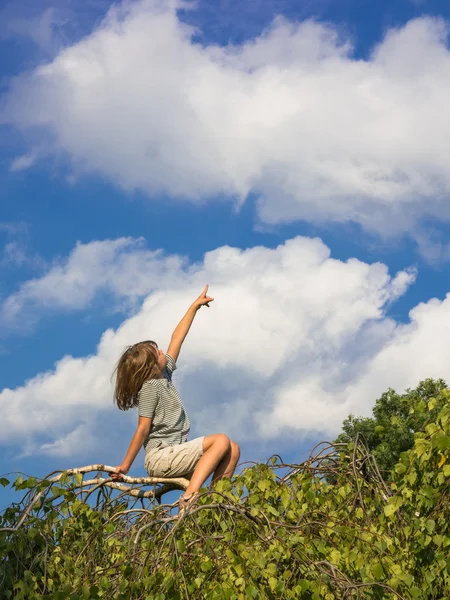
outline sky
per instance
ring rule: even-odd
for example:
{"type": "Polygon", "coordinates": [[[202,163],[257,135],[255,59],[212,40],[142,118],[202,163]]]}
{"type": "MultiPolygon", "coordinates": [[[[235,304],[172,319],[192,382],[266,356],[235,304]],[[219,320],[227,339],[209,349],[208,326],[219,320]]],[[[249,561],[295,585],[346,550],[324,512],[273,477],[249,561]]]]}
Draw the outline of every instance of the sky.
{"type": "MultiPolygon", "coordinates": [[[[124,347],[144,339],[155,339],[163,349],[188,306],[208,283],[215,303],[199,312],[181,352],[174,378],[192,422],[191,438],[223,431],[242,446],[242,462],[267,460],[275,452],[289,462],[301,462],[318,441],[334,439],[347,415],[369,416],[376,399],[390,387],[400,392],[427,377],[450,379],[450,347],[446,334],[450,326],[450,226],[450,7],[440,1],[298,0],[211,1],[134,0],[112,3],[106,0],[0,1],[0,474],[20,472],[40,477],[54,470],[99,463],[120,465],[137,424],[137,411],[120,412],[113,403],[112,371],[124,347]]],[[[145,475],[142,450],[128,474],[145,475]]],[[[8,488],[0,492],[0,508],[17,497],[8,488]]]]}

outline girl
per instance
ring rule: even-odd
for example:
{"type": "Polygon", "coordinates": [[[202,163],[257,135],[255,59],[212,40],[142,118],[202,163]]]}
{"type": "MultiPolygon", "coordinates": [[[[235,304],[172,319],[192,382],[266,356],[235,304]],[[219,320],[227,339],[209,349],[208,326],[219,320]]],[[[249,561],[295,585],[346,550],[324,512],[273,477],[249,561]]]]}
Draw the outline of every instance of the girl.
{"type": "Polygon", "coordinates": [[[208,284],[200,296],[195,300],[173,332],[167,353],[162,352],[154,341],[143,341],[129,347],[120,358],[115,371],[116,379],[114,399],[121,411],[137,406],[139,416],[138,425],[122,464],[116,467],[111,479],[118,481],[128,472],[142,445],[146,451],[144,465],[150,477],[186,477],[191,481],[179,502],[181,512],[185,512],[195,501],[201,486],[212,473],[212,483],[223,477],[232,477],[240,455],[240,447],[223,433],[200,437],[187,441],[190,428],[190,422],[180,397],[172,382],[172,376],[181,347],[197,312],[203,306],[208,306],[214,299],[207,295],[208,284]]]}

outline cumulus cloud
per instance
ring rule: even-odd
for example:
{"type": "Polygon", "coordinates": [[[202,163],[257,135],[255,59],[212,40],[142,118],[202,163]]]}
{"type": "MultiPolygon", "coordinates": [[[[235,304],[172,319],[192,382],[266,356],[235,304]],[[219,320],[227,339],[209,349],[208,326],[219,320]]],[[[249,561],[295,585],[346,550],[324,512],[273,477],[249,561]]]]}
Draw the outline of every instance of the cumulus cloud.
{"type": "MultiPolygon", "coordinates": [[[[17,292],[6,298],[0,308],[0,325],[4,330],[26,328],[33,326],[41,315],[48,310],[68,311],[85,309],[101,294],[106,294],[115,299],[115,308],[129,308],[140,298],[147,294],[179,272],[183,265],[183,258],[175,256],[164,257],[162,250],[151,251],[146,248],[143,239],[121,238],[114,240],[96,241],[84,244],[79,242],[68,257],[55,261],[54,265],[42,276],[25,282],[17,292]]],[[[15,248],[9,248],[11,254],[15,248]]]]}
{"type": "MultiPolygon", "coordinates": [[[[39,450],[40,454],[53,457],[64,458],[71,458],[75,455],[82,453],[86,454],[97,449],[97,444],[95,440],[97,431],[86,423],[82,423],[74,429],[60,438],[48,443],[41,443],[39,450]]],[[[32,455],[33,451],[31,450],[23,452],[21,457],[26,457],[32,455]]],[[[30,448],[33,448],[32,443],[30,448]]]]}
{"type": "MultiPolygon", "coordinates": [[[[49,371],[38,375],[16,389],[4,389],[0,394],[0,440],[4,445],[26,440],[27,452],[51,453],[74,445],[79,455],[81,440],[93,422],[113,418],[111,372],[123,348],[142,339],[156,339],[162,347],[167,346],[173,329],[191,302],[208,282],[215,300],[210,309],[201,309],[183,348],[176,377],[177,383],[192,417],[194,436],[226,429],[229,434],[240,439],[261,441],[292,433],[298,437],[316,434],[332,435],[349,412],[368,411],[375,395],[394,381],[401,386],[415,383],[419,373],[410,341],[405,344],[404,370],[398,370],[394,364],[384,372],[381,366],[370,381],[370,375],[383,353],[409,334],[412,341],[425,323],[418,320],[419,311],[412,314],[412,323],[402,327],[385,316],[386,307],[404,293],[413,282],[416,274],[407,270],[390,277],[386,266],[379,263],[369,264],[353,259],[343,262],[332,258],[328,248],[318,239],[297,237],[273,249],[258,247],[242,250],[225,246],[207,253],[201,263],[187,264],[178,257],[153,257],[155,272],[162,272],[171,259],[174,277],[158,279],[137,313],[125,320],[117,330],[106,330],[94,354],[83,358],[64,357],[49,371]]],[[[90,450],[105,449],[108,437],[101,436],[90,450]]],[[[134,249],[145,269],[147,257],[138,247],[134,249]]],[[[444,364],[438,358],[433,373],[444,364]]],[[[117,247],[126,242],[117,240],[117,247]]]]}
{"type": "MultiPolygon", "coordinates": [[[[259,219],[268,224],[302,219],[309,221],[353,221],[378,232],[411,231],[422,214],[450,218],[450,119],[447,108],[450,96],[450,59],[447,23],[435,18],[419,18],[388,32],[366,61],[355,57],[350,42],[331,26],[311,21],[295,23],[279,18],[258,37],[239,46],[200,45],[195,39],[195,29],[179,20],[176,1],[142,0],[114,6],[97,29],[78,43],[61,51],[53,61],[13,80],[2,104],[0,121],[19,127],[30,140],[32,156],[50,152],[70,158],[75,173],[99,172],[127,190],[143,190],[155,199],[162,192],[197,203],[223,195],[242,203],[251,191],[259,196],[259,219]],[[39,137],[40,149],[34,148],[31,140],[39,137]]],[[[25,166],[23,157],[12,165],[25,166]]]]}

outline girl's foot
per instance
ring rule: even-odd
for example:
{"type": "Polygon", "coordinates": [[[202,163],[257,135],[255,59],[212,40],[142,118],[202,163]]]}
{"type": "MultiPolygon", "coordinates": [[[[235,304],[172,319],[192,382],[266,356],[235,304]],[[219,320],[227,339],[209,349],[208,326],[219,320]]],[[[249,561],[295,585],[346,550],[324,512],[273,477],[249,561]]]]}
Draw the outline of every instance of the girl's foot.
{"type": "Polygon", "coordinates": [[[188,514],[189,510],[194,506],[199,496],[199,492],[195,492],[188,495],[184,495],[180,497],[179,501],[179,505],[178,518],[188,514]]]}

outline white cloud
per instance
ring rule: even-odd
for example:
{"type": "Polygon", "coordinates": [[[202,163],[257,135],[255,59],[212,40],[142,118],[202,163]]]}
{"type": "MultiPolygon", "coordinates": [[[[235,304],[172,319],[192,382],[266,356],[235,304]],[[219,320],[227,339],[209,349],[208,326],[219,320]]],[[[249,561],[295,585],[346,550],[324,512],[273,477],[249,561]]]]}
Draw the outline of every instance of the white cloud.
{"type": "MultiPolygon", "coordinates": [[[[176,379],[194,422],[193,435],[224,430],[235,438],[259,441],[293,433],[298,437],[314,434],[332,435],[349,412],[368,411],[377,393],[394,382],[401,387],[414,384],[424,369],[417,369],[419,357],[412,353],[413,341],[426,322],[417,318],[422,309],[417,308],[410,326],[399,325],[385,317],[384,310],[413,283],[415,274],[403,271],[390,278],[386,266],[378,263],[370,265],[354,259],[344,262],[330,258],[328,249],[320,240],[297,237],[274,249],[256,247],[245,250],[222,247],[206,254],[202,263],[186,264],[179,257],[152,257],[154,271],[161,274],[172,260],[172,275],[155,279],[153,288],[137,313],[124,321],[116,331],[109,330],[104,333],[95,354],[82,358],[65,357],[57,363],[54,370],[40,374],[14,390],[5,389],[0,394],[0,441],[4,444],[24,443],[28,453],[55,452],[60,448],[77,447],[89,424],[124,417],[112,405],[111,372],[125,346],[143,339],[153,338],[166,347],[173,329],[191,302],[207,282],[215,299],[210,309],[201,309],[183,348],[176,379]],[[408,340],[404,349],[404,369],[399,369],[393,360],[385,371],[377,365],[384,353],[401,339],[408,340]],[[373,368],[378,370],[370,380],[373,368]]],[[[130,246],[138,264],[141,260],[143,269],[147,268],[148,256],[138,247],[130,246]]],[[[90,451],[105,449],[109,436],[100,436],[90,451]]],[[[443,351],[430,375],[442,368],[445,375],[443,351]]],[[[124,240],[105,242],[111,250],[125,244],[124,240]]],[[[84,247],[84,252],[96,252],[101,245],[84,247]]],[[[441,311],[444,325],[449,301],[441,311]]],[[[70,281],[69,259],[64,274],[70,281]]],[[[433,312],[441,303],[429,303],[433,312]]],[[[51,300],[65,302],[65,295],[51,300]]]]}
{"type": "MultiPolygon", "coordinates": [[[[39,446],[39,454],[61,458],[71,458],[77,455],[87,453],[98,449],[98,445],[96,441],[96,430],[85,423],[83,423],[59,439],[49,443],[44,443],[39,446]]],[[[35,453],[31,450],[22,454],[22,457],[27,457],[35,453]]]]}
{"type": "Polygon", "coordinates": [[[78,243],[69,256],[58,261],[42,276],[25,282],[16,293],[9,296],[0,306],[0,325],[5,329],[13,329],[28,328],[35,324],[40,315],[47,310],[80,310],[89,306],[100,293],[108,294],[115,299],[114,309],[125,301],[128,308],[140,298],[171,278],[183,265],[183,259],[175,256],[164,257],[161,250],[151,251],[145,248],[144,239],[120,238],[115,240],[97,241],[85,244],[78,243]]]}
{"type": "Polygon", "coordinates": [[[28,153],[18,157],[13,160],[10,166],[10,171],[15,172],[25,170],[33,166],[39,157],[38,153],[33,151],[33,152],[28,153]]]}
{"type": "MultiPolygon", "coordinates": [[[[0,7],[0,39],[14,39],[16,43],[24,42],[32,42],[34,46],[32,57],[27,57],[28,67],[36,64],[43,59],[47,60],[52,57],[71,41],[80,37],[80,29],[104,14],[111,4],[110,0],[91,0],[87,3],[76,0],[41,0],[37,2],[33,0],[3,0],[0,7]]],[[[21,48],[27,51],[27,46],[21,48]]]]}
{"type": "Polygon", "coordinates": [[[382,383],[388,379],[392,387],[399,389],[410,386],[427,377],[438,378],[442,377],[450,383],[450,346],[446,337],[443,333],[450,326],[450,293],[444,300],[432,299],[425,303],[420,303],[410,313],[410,321],[406,324],[401,324],[396,327],[395,333],[374,358],[367,369],[361,375],[360,379],[351,391],[350,402],[357,402],[360,397],[368,398],[370,394],[381,392],[382,383]]]}
{"type": "MultiPolygon", "coordinates": [[[[443,333],[450,325],[450,293],[443,301],[432,299],[415,307],[409,314],[410,320],[405,324],[386,321],[377,324],[379,339],[375,345],[369,344],[370,352],[352,360],[344,353],[339,357],[326,358],[322,364],[323,369],[319,373],[315,369],[302,380],[289,381],[280,387],[270,420],[260,415],[257,421],[262,431],[271,436],[280,435],[285,428],[295,431],[303,428],[303,422],[320,431],[321,425],[331,432],[337,432],[344,416],[351,414],[368,416],[375,400],[390,387],[400,392],[416,386],[420,381],[430,377],[450,381],[450,346],[443,333]]],[[[360,340],[357,336],[353,343],[353,352],[361,351],[360,340]]]]}
{"type": "Polygon", "coordinates": [[[301,219],[312,221],[353,221],[385,234],[400,230],[411,230],[422,214],[450,218],[450,119],[447,108],[450,98],[450,55],[447,45],[447,25],[440,19],[421,18],[389,31],[368,60],[355,60],[350,43],[331,27],[310,21],[295,24],[279,18],[258,38],[235,47],[202,46],[193,39],[194,30],[179,21],[173,2],[145,0],[114,6],[98,29],[78,43],[60,52],[54,61],[13,80],[4,101],[0,119],[15,126],[47,143],[47,152],[68,154],[75,172],[99,172],[127,190],[141,189],[156,197],[161,192],[198,202],[222,194],[242,202],[251,190],[259,195],[259,217],[268,224],[301,219]]]}
{"type": "Polygon", "coordinates": [[[53,48],[54,44],[55,28],[59,23],[54,11],[53,7],[48,7],[38,16],[34,18],[28,19],[17,17],[8,20],[8,29],[11,35],[16,35],[25,37],[31,39],[40,49],[47,50],[53,48]]]}
{"type": "MultiPolygon", "coordinates": [[[[0,222],[0,239],[4,237],[3,248],[0,243],[0,268],[19,268],[25,266],[40,270],[46,266],[45,262],[42,257],[30,248],[30,243],[28,229],[26,224],[22,222],[0,222]]],[[[0,314],[1,312],[1,303],[0,305],[0,314]]]]}
{"type": "Polygon", "coordinates": [[[27,258],[27,254],[25,249],[23,245],[18,242],[14,241],[15,242],[9,242],[3,247],[1,260],[0,261],[0,266],[8,265],[21,266],[26,262],[27,258]]]}

